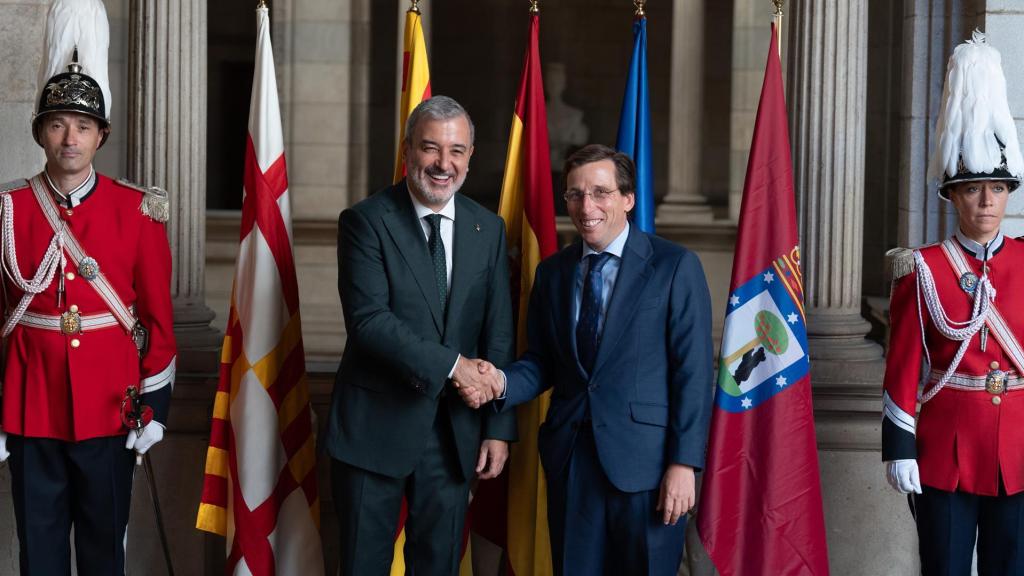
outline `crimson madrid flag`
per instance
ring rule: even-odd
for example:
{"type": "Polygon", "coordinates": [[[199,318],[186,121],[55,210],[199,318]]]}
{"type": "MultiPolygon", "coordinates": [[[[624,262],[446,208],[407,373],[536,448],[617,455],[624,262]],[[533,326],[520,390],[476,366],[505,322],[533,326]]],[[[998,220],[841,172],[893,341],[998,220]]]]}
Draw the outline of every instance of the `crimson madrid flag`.
{"type": "Polygon", "coordinates": [[[811,394],[803,291],[787,119],[779,54],[774,25],[745,181],[715,395],[707,462],[697,520],[700,538],[721,575],[828,575],[828,565],[811,394]]]}

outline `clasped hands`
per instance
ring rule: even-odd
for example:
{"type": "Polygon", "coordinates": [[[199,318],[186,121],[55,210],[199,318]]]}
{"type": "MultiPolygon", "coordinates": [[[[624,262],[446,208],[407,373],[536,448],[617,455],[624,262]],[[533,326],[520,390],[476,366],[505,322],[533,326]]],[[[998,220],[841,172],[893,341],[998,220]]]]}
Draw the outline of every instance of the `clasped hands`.
{"type": "Polygon", "coordinates": [[[489,361],[459,357],[452,379],[453,384],[466,404],[471,408],[476,409],[488,402],[503,395],[505,384],[502,374],[489,361]]]}

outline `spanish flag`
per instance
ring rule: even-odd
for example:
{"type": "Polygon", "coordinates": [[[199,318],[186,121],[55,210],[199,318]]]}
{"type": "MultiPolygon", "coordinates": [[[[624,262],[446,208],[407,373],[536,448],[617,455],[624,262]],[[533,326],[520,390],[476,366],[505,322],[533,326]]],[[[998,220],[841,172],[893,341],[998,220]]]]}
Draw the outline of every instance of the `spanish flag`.
{"type": "Polygon", "coordinates": [[[399,126],[399,137],[393,181],[397,183],[405,177],[405,169],[402,154],[406,120],[414,108],[424,100],[429,99],[431,95],[429,68],[419,9],[415,6],[407,11],[404,31],[403,76],[398,118],[399,126]]]}
{"type": "MultiPolygon", "coordinates": [[[[537,264],[557,251],[549,143],[539,47],[539,15],[533,7],[529,22],[529,35],[511,129],[498,214],[505,220],[508,241],[514,305],[517,309],[517,348],[519,353],[525,352],[527,307],[537,264]]],[[[537,432],[546,415],[549,404],[549,392],[518,409],[519,442],[513,445],[507,476],[508,490],[507,547],[511,572],[518,576],[538,576],[552,574],[552,565],[548,531],[545,478],[540,465],[537,444],[537,432]]]]}
{"type": "Polygon", "coordinates": [[[239,250],[234,277],[229,318],[223,343],[218,387],[215,399],[202,495],[196,523],[199,529],[227,536],[226,573],[254,575],[290,574],[323,575],[324,568],[319,531],[319,506],[314,439],[302,339],[297,280],[291,241],[290,203],[280,112],[266,6],[257,9],[257,46],[244,169],[244,189],[239,250]]]}

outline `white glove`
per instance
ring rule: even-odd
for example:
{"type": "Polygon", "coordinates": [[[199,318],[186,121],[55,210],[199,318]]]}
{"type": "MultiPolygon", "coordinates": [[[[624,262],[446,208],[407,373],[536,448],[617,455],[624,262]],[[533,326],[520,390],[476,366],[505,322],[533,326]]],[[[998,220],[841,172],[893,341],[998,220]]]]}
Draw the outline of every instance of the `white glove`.
{"type": "Polygon", "coordinates": [[[10,454],[6,447],[7,437],[6,433],[0,427],[0,463],[5,462],[10,455],[10,454]]]}
{"type": "Polygon", "coordinates": [[[918,494],[922,494],[918,465],[916,459],[900,459],[886,462],[887,472],[887,479],[889,483],[894,489],[902,494],[913,492],[918,494]]]}
{"type": "Polygon", "coordinates": [[[133,429],[129,431],[125,447],[130,450],[133,449],[140,455],[144,454],[154,445],[163,439],[165,426],[154,420],[142,428],[141,433],[133,429]]]}

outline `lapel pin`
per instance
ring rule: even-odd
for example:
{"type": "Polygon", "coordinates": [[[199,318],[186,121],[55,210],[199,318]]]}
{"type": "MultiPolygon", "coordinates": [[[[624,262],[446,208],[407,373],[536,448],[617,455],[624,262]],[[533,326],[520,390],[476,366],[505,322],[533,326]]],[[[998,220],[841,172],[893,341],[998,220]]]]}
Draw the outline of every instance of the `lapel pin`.
{"type": "Polygon", "coordinates": [[[479,223],[477,223],[476,225],[475,223],[475,228],[476,232],[480,232],[481,231],[481,227],[479,223]]]}

